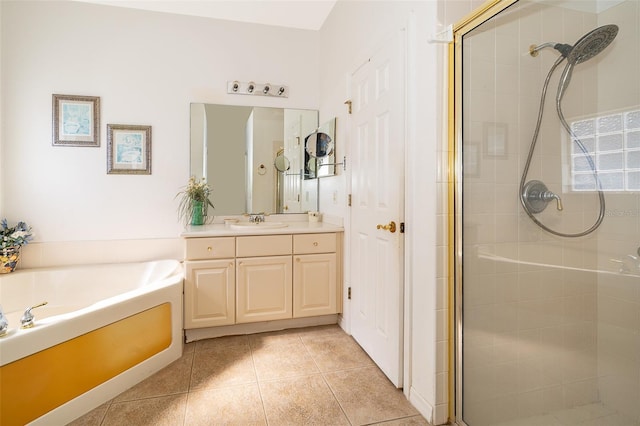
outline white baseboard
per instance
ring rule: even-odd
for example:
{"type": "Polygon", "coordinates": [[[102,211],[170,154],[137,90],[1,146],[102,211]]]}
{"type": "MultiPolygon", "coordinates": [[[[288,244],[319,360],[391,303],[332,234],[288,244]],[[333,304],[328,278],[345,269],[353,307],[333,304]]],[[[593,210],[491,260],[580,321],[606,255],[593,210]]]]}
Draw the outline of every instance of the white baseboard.
{"type": "Polygon", "coordinates": [[[434,423],[434,409],[429,402],[420,395],[415,389],[416,388],[411,387],[409,393],[409,400],[411,403],[430,424],[435,425],[438,423],[434,423]]]}

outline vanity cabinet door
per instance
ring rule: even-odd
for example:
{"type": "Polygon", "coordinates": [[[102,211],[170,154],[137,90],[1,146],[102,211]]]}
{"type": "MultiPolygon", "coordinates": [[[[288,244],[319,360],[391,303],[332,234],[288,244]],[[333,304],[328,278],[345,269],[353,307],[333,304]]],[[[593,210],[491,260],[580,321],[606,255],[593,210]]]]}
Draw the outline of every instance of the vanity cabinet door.
{"type": "Polygon", "coordinates": [[[294,255],[293,317],[304,317],[333,314],[337,313],[337,287],[336,256],[335,252],[326,254],[300,255],[294,255]]]}
{"type": "Polygon", "coordinates": [[[292,318],[292,256],[279,256],[248,258],[237,258],[236,316],[236,323],[243,323],[292,318]]]}
{"type": "Polygon", "coordinates": [[[184,316],[184,328],[187,329],[235,324],[235,259],[225,259],[223,260],[195,261],[185,261],[184,316]]]}

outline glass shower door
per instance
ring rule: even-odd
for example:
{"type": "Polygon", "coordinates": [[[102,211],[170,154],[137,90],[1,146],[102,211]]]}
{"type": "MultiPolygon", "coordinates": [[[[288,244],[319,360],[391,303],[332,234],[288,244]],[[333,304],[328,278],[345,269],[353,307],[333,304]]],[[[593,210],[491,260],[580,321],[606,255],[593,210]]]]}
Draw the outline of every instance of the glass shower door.
{"type": "Polygon", "coordinates": [[[461,121],[458,151],[461,155],[458,231],[460,238],[458,289],[462,328],[459,379],[458,421],[471,426],[496,425],[640,425],[640,77],[640,2],[636,0],[606,2],[520,0],[487,20],[461,30],[461,121]]]}

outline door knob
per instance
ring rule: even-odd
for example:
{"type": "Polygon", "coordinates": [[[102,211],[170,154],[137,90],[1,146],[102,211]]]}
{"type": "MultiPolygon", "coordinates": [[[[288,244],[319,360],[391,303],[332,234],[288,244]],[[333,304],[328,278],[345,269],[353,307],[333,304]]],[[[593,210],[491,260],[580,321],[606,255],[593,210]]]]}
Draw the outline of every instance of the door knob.
{"type": "Polygon", "coordinates": [[[395,233],[396,231],[396,223],[393,221],[392,221],[388,223],[390,224],[384,225],[378,224],[376,228],[378,229],[387,230],[391,232],[391,233],[395,233]]]}

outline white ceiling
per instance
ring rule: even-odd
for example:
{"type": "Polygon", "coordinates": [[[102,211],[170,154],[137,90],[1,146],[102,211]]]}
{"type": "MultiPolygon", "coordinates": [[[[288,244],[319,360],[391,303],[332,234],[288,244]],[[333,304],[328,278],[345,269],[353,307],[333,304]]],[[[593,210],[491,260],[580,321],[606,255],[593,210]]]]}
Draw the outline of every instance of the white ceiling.
{"type": "Polygon", "coordinates": [[[197,0],[75,0],[106,5],[204,17],[243,22],[313,30],[319,30],[337,0],[197,0]]]}

